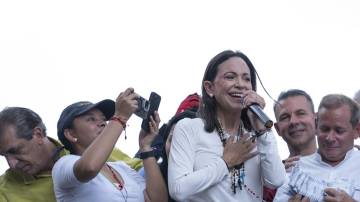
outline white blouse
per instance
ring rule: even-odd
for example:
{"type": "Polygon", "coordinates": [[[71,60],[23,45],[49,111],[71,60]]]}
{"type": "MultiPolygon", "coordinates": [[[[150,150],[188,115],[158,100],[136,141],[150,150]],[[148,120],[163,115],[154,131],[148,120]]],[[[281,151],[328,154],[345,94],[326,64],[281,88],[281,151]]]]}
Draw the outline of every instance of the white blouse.
{"type": "Polygon", "coordinates": [[[234,201],[251,202],[258,201],[262,201],[263,191],[263,185],[265,184],[269,187],[275,188],[281,186],[285,179],[285,170],[278,153],[275,137],[271,131],[263,135],[257,139],[257,150],[259,154],[245,162],[245,185],[241,191],[238,187],[235,195],[231,188],[231,178],[226,165],[222,158],[224,148],[216,130],[210,134],[204,130],[204,123],[200,118],[195,119],[183,119],[177,123],[174,130],[171,148],[169,156],[168,175],[169,193],[176,201],[225,201],[229,202],[234,201]]]}

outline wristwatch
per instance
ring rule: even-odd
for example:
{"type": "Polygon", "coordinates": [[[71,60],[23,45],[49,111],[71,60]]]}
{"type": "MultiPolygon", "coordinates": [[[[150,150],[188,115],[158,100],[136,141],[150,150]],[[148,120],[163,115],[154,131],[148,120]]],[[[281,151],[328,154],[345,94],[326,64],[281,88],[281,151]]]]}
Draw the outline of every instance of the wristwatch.
{"type": "Polygon", "coordinates": [[[142,152],[139,154],[140,159],[145,159],[151,157],[155,157],[155,151],[154,150],[150,150],[152,151],[142,152]]]}

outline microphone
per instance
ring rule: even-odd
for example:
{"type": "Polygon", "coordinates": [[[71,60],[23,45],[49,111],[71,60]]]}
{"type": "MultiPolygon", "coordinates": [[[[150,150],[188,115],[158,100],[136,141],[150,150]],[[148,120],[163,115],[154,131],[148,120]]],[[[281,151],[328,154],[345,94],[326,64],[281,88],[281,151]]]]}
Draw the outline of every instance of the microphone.
{"type": "Polygon", "coordinates": [[[273,121],[266,115],[258,104],[253,104],[248,107],[256,116],[264,125],[267,129],[270,129],[273,125],[273,121]]]}

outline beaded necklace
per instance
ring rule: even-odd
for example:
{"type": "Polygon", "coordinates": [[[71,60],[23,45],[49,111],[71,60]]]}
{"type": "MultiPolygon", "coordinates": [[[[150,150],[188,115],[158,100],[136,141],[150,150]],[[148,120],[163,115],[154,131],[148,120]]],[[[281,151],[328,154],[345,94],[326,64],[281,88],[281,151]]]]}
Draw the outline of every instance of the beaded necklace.
{"type": "MultiPolygon", "coordinates": [[[[240,163],[242,164],[235,166],[229,170],[231,178],[231,188],[234,194],[236,194],[236,190],[237,186],[241,191],[243,188],[255,198],[263,200],[261,201],[263,202],[267,202],[264,200],[251,189],[245,183],[245,170],[244,163],[240,163]]],[[[217,132],[224,147],[226,144],[227,137],[225,137],[224,129],[222,127],[219,121],[217,121],[217,124],[215,124],[217,132]]],[[[242,122],[241,122],[239,127],[238,132],[235,137],[236,142],[237,141],[243,136],[243,132],[244,130],[242,122]]]]}
{"type": "Polygon", "coordinates": [[[124,181],[119,179],[115,173],[114,169],[108,164],[106,162],[106,165],[110,171],[112,175],[112,176],[116,182],[117,183],[113,183],[116,188],[121,191],[122,197],[123,197],[125,202],[127,202],[128,194],[126,189],[124,185],[125,185],[124,181]],[[125,193],[124,195],[123,191],[124,189],[125,193]]]}
{"type": "MultiPolygon", "coordinates": [[[[230,169],[231,183],[231,188],[234,194],[236,194],[236,189],[238,186],[241,191],[243,187],[245,179],[245,170],[244,163],[241,163],[241,164],[234,167],[230,169]]],[[[216,128],[223,146],[225,146],[227,138],[226,139],[224,131],[223,129],[219,121],[218,120],[218,124],[216,124],[216,128]]],[[[242,138],[243,134],[243,124],[241,123],[239,127],[238,131],[235,137],[235,140],[238,141],[241,136],[242,138]]]]}

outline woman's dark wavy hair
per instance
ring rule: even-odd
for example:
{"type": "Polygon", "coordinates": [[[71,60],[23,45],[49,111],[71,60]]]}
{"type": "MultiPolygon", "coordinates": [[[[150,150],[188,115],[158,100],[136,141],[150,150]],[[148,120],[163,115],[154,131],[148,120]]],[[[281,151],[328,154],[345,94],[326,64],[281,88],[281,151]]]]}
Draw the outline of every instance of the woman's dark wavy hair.
{"type": "MultiPolygon", "coordinates": [[[[252,90],[256,91],[256,71],[253,65],[249,59],[246,55],[239,51],[226,50],[216,55],[216,56],[211,59],[206,68],[202,82],[202,97],[199,109],[199,116],[203,119],[205,124],[204,128],[207,132],[211,132],[219,125],[216,114],[216,100],[208,95],[205,89],[204,84],[205,81],[209,81],[213,82],[218,72],[219,65],[230,58],[235,57],[239,57],[244,60],[248,67],[249,67],[251,80],[252,90]]],[[[244,126],[247,130],[251,130],[251,125],[246,113],[242,113],[242,117],[241,118],[244,124],[244,126]]]]}

